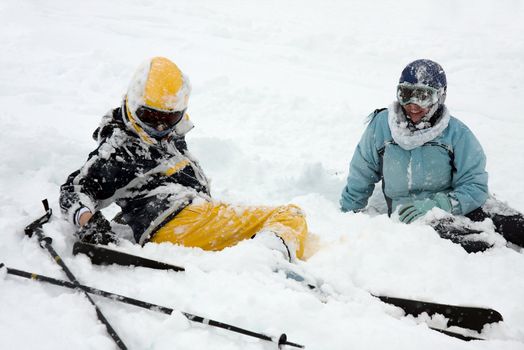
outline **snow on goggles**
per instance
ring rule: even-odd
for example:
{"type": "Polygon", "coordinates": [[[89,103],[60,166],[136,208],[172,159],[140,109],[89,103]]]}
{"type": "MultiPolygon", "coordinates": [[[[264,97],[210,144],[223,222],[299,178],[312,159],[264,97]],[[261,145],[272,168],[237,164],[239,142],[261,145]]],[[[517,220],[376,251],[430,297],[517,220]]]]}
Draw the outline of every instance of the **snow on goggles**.
{"type": "Polygon", "coordinates": [[[148,127],[155,129],[170,129],[174,127],[177,123],[181,121],[185,113],[185,109],[181,111],[163,111],[144,106],[140,106],[135,113],[136,117],[144,124],[148,127]]]}
{"type": "Polygon", "coordinates": [[[400,83],[397,88],[397,98],[399,103],[403,106],[411,103],[416,104],[424,108],[428,107],[434,104],[438,101],[438,90],[429,86],[415,85],[407,83],[400,83]]]}

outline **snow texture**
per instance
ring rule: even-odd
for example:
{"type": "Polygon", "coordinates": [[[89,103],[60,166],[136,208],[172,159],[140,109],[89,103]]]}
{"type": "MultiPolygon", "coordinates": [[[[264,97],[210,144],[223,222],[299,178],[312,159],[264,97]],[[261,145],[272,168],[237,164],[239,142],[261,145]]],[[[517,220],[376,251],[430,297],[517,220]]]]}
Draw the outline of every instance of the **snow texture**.
{"type": "MultiPolygon", "coordinates": [[[[367,114],[392,102],[402,67],[417,58],[431,58],[442,65],[448,76],[447,108],[473,130],[487,153],[491,192],[517,210],[524,211],[523,159],[524,61],[524,3],[520,1],[469,0],[385,1],[329,0],[206,1],[202,0],[28,1],[5,0],[0,3],[0,121],[3,131],[0,140],[0,258],[7,266],[65,279],[64,273],[35,240],[23,236],[24,226],[44,213],[39,200],[48,197],[55,215],[44,231],[79,280],[88,285],[275,336],[285,331],[290,341],[306,345],[308,349],[524,349],[524,253],[501,245],[483,254],[469,254],[420,223],[405,225],[382,214],[383,200],[374,195],[369,213],[340,213],[338,203],[352,153],[364,129],[367,114]],[[81,166],[96,145],[91,136],[107,109],[118,106],[139,63],[154,56],[168,56],[187,74],[194,86],[188,110],[196,127],[187,135],[189,148],[212,180],[213,197],[237,204],[270,205],[294,203],[304,208],[311,231],[318,236],[318,252],[298,267],[325,282],[324,287],[343,295],[323,303],[293,281],[272,272],[282,255],[248,240],[218,253],[165,244],[140,247],[127,242],[122,247],[132,252],[186,267],[186,272],[179,273],[136,268],[93,266],[85,256],[71,256],[74,227],[58,216],[58,192],[67,175],[81,166]],[[484,328],[482,336],[490,340],[482,342],[463,342],[429,330],[421,318],[403,317],[400,310],[377,301],[367,292],[447,303],[488,306],[502,312],[506,322],[484,328]]],[[[0,349],[116,349],[83,294],[9,275],[0,270],[0,349]]],[[[180,312],[169,316],[102,299],[94,298],[129,349],[275,349],[275,344],[189,322],[180,312]]],[[[118,211],[110,206],[104,212],[109,218],[118,211]]],[[[435,316],[427,321],[442,326],[443,320],[435,316]]]]}

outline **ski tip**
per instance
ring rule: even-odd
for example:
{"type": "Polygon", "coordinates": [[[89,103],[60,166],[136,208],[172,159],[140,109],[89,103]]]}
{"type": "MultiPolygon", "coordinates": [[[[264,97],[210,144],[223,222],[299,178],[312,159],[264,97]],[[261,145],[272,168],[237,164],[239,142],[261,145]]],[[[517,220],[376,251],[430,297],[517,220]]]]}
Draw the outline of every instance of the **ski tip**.
{"type": "Polygon", "coordinates": [[[490,310],[489,321],[488,323],[493,323],[505,321],[502,315],[497,311],[493,309],[488,309],[490,310]]]}

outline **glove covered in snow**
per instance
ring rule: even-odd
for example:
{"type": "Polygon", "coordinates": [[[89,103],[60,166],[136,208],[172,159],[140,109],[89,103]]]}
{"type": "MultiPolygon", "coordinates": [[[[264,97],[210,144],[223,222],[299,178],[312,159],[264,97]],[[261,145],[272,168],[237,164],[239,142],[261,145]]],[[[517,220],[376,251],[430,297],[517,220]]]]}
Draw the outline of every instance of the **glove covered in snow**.
{"type": "Polygon", "coordinates": [[[104,217],[100,211],[97,211],[89,220],[88,222],[77,231],[77,235],[82,242],[94,244],[99,244],[106,245],[110,243],[117,243],[118,240],[116,235],[111,231],[111,227],[109,221],[104,217]]]}
{"type": "Polygon", "coordinates": [[[438,193],[431,199],[417,200],[407,204],[403,205],[399,210],[399,218],[401,222],[408,224],[412,222],[425,215],[429,211],[435,207],[437,207],[447,212],[451,212],[452,206],[450,200],[446,194],[442,193],[438,193]]]}

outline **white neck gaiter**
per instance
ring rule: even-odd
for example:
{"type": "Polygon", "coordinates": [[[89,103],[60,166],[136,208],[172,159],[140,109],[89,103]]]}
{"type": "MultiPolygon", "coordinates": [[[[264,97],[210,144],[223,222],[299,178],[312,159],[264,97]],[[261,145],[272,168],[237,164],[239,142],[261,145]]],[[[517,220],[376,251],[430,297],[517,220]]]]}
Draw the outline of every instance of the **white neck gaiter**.
{"type": "Polygon", "coordinates": [[[438,136],[447,128],[450,118],[449,112],[446,106],[443,106],[442,116],[435,125],[429,126],[427,121],[422,121],[414,127],[417,129],[413,130],[408,127],[409,122],[398,102],[393,102],[388,108],[388,122],[394,141],[402,148],[406,150],[411,150],[424,144],[432,140],[438,136]]]}

